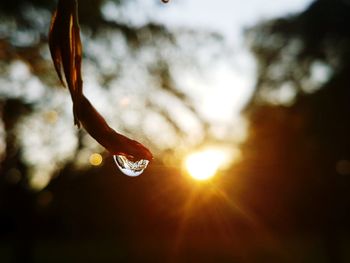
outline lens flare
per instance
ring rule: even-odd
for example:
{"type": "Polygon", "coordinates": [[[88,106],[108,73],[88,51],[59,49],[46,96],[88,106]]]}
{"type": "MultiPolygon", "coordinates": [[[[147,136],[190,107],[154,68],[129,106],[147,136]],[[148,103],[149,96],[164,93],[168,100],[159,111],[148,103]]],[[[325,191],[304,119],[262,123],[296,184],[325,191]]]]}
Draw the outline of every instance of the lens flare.
{"type": "Polygon", "coordinates": [[[218,149],[208,149],[202,151],[191,154],[186,158],[185,163],[185,167],[191,177],[197,180],[202,181],[207,180],[215,176],[219,169],[223,167],[224,165],[228,163],[229,156],[225,151],[218,149]]]}

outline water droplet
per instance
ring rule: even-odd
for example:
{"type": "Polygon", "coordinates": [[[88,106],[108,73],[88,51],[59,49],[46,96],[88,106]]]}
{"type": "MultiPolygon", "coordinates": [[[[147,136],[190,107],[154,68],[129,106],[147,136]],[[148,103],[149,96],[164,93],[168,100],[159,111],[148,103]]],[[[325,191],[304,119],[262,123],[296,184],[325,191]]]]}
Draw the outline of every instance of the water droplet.
{"type": "Polygon", "coordinates": [[[171,0],[160,0],[164,3],[167,3],[171,0]]]}
{"type": "Polygon", "coordinates": [[[113,157],[115,162],[120,170],[120,171],[126,175],[131,176],[133,177],[138,176],[143,173],[149,163],[149,160],[145,160],[143,159],[134,161],[123,155],[114,155],[113,157]]]}

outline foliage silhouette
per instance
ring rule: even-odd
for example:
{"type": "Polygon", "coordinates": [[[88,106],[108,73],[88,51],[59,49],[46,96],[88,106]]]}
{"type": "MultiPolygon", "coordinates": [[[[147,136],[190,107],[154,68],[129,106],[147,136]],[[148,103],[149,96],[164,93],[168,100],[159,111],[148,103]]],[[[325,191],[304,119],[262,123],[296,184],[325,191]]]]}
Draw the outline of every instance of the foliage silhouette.
{"type": "Polygon", "coordinates": [[[348,27],[350,6],[347,1],[336,1],[321,0],[313,2],[303,13],[288,17],[265,22],[247,31],[247,37],[258,64],[258,74],[255,92],[244,112],[250,121],[249,136],[241,148],[246,157],[237,170],[244,171],[249,189],[244,191],[242,199],[247,200],[247,204],[269,228],[282,235],[306,235],[322,239],[325,253],[322,257],[328,262],[346,262],[342,243],[349,238],[349,217],[350,199],[347,194],[350,189],[350,137],[350,105],[349,50],[350,32],[348,27]],[[293,91],[287,102],[274,99],[274,95],[282,90],[286,82],[293,91]],[[317,77],[312,76],[312,67],[319,62],[327,69],[317,76],[323,80],[317,83],[317,77]]]}

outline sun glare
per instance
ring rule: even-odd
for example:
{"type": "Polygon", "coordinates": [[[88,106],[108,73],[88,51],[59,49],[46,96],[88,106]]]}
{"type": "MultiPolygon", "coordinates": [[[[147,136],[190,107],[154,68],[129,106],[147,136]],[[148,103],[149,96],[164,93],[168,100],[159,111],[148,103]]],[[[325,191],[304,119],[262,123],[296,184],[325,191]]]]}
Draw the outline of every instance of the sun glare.
{"type": "Polygon", "coordinates": [[[215,176],[215,175],[222,166],[228,163],[229,156],[225,151],[218,149],[209,149],[191,154],[186,158],[185,163],[185,167],[190,176],[195,179],[201,181],[207,180],[215,176]]]}

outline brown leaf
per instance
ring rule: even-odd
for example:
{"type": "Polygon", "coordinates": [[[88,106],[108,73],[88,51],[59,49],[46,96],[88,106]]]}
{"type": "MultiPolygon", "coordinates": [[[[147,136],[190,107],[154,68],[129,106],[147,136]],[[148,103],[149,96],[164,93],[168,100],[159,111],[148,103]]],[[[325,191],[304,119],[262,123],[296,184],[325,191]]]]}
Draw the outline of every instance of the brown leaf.
{"type": "Polygon", "coordinates": [[[76,0],[59,0],[57,9],[53,14],[49,34],[49,45],[51,54],[55,69],[61,82],[64,86],[68,86],[73,103],[74,122],[79,128],[81,124],[88,133],[110,152],[115,155],[116,154],[128,156],[136,160],[141,159],[151,160],[153,158],[151,152],[144,146],[138,142],[118,133],[109,126],[105,120],[97,111],[83,94],[83,84],[81,75],[82,47],[80,37],[80,33],[77,10],[77,4],[76,0]]]}

